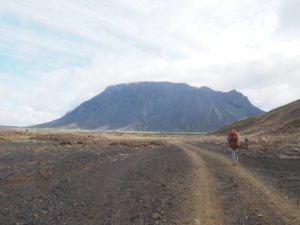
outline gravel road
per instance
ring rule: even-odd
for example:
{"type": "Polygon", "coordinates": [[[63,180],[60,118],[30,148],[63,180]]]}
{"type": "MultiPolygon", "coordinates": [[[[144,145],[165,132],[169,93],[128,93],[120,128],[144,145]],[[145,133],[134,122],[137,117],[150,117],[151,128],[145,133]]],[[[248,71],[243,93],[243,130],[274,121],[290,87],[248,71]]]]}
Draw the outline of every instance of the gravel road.
{"type": "Polygon", "coordinates": [[[298,153],[293,153],[293,159],[273,153],[261,155],[254,150],[242,155],[241,163],[237,166],[233,166],[225,147],[222,143],[214,141],[209,142],[199,137],[158,135],[96,136],[89,134],[72,135],[58,134],[53,135],[29,134],[30,138],[9,139],[4,137],[0,144],[0,225],[41,225],[45,224],[90,225],[149,225],[153,224],[204,225],[286,225],[300,225],[300,189],[300,174],[298,153]]]}

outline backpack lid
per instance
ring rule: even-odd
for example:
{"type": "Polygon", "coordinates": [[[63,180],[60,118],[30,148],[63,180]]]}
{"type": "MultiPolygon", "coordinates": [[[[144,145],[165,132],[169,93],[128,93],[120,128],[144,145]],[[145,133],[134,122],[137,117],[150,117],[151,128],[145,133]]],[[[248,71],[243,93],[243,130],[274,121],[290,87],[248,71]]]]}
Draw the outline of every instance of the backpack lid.
{"type": "Polygon", "coordinates": [[[233,129],[232,129],[231,130],[230,129],[228,133],[230,134],[228,135],[237,135],[237,130],[233,129]]]}

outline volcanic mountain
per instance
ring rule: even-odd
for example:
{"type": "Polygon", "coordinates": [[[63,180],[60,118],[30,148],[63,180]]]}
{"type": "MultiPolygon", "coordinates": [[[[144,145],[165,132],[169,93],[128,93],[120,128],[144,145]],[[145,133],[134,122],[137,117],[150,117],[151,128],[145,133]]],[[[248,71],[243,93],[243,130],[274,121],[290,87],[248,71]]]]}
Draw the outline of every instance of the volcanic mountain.
{"type": "Polygon", "coordinates": [[[232,123],[224,126],[217,130],[214,134],[226,134],[228,130],[234,128],[238,130],[242,134],[264,134],[277,135],[298,134],[299,136],[300,130],[300,100],[298,100],[288,104],[272,110],[266,113],[248,118],[239,120],[232,123]]]}
{"type": "Polygon", "coordinates": [[[63,128],[113,130],[131,130],[148,131],[171,132],[205,132],[210,131],[230,122],[243,118],[263,113],[263,111],[254,106],[249,102],[248,98],[235,90],[225,92],[215,91],[207,87],[193,87],[183,83],[157,82],[138,82],[136,83],[121,84],[107,87],[102,93],[83,103],[73,110],[61,118],[47,123],[34,126],[41,128],[63,128]]]}

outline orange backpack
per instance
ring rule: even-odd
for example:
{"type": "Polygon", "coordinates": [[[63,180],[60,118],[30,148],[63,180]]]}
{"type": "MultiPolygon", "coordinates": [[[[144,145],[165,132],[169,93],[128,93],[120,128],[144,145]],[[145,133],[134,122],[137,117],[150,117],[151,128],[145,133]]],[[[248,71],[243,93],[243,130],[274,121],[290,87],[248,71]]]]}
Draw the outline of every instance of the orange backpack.
{"type": "Polygon", "coordinates": [[[228,144],[231,148],[235,149],[239,147],[240,145],[240,144],[237,131],[235,129],[231,129],[228,133],[229,133],[228,140],[228,144]]]}

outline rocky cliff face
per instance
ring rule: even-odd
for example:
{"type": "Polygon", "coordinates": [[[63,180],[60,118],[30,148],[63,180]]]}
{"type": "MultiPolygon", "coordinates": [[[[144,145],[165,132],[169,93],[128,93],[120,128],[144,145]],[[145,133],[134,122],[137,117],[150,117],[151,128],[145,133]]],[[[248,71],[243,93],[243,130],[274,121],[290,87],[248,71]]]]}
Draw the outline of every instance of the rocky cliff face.
{"type": "Polygon", "coordinates": [[[80,105],[72,111],[61,118],[45,124],[38,125],[35,127],[64,128],[97,129],[108,130],[130,130],[153,131],[192,131],[203,132],[210,131],[230,122],[243,118],[263,113],[263,111],[253,106],[245,96],[234,90],[227,92],[223,92],[215,91],[207,87],[196,88],[183,83],[157,82],[139,82],[133,83],[116,85],[107,87],[104,92],[85,102],[80,105]]]}

